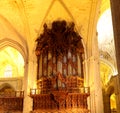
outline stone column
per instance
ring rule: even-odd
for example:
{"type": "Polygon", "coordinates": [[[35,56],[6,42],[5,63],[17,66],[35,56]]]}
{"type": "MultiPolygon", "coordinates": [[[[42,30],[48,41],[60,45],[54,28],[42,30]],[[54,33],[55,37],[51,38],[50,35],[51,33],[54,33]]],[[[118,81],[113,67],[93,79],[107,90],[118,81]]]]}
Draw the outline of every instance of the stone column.
{"type": "Polygon", "coordinates": [[[104,113],[103,102],[102,87],[100,73],[100,64],[99,59],[100,61],[99,56],[98,43],[97,38],[97,34],[95,34],[92,39],[92,45],[91,56],[87,59],[88,75],[88,81],[90,88],[90,105],[91,113],[104,113]]]}
{"type": "Polygon", "coordinates": [[[115,86],[114,90],[116,97],[116,105],[117,109],[116,107],[117,113],[120,113],[120,76],[119,78],[120,75],[119,75],[115,77],[114,80],[114,88],[115,86]]]}
{"type": "Polygon", "coordinates": [[[33,102],[33,101],[31,97],[30,96],[30,88],[36,88],[35,84],[36,86],[36,82],[37,76],[36,78],[37,72],[37,63],[33,61],[29,61],[25,64],[25,68],[24,81],[23,85],[24,83],[24,89],[23,87],[24,91],[24,100],[23,109],[23,113],[30,113],[31,110],[32,112],[33,102]]]}
{"type": "Polygon", "coordinates": [[[118,88],[117,93],[117,113],[120,113],[120,0],[110,0],[111,4],[112,19],[113,23],[114,38],[115,46],[116,53],[116,57],[118,72],[118,80],[117,81],[119,86],[116,87],[118,87],[117,90],[118,88]]]}
{"type": "Polygon", "coordinates": [[[103,95],[104,103],[104,113],[111,113],[110,102],[110,95],[109,94],[105,94],[103,95]]]}
{"type": "Polygon", "coordinates": [[[114,38],[115,45],[116,55],[117,64],[118,70],[118,74],[120,74],[120,0],[111,0],[111,8],[112,16],[113,24],[114,38]]]}
{"type": "Polygon", "coordinates": [[[103,110],[104,110],[103,107],[103,102],[102,91],[101,80],[100,78],[98,64],[99,66],[98,58],[92,57],[90,58],[86,61],[87,63],[88,68],[89,66],[88,71],[88,77],[86,77],[87,80],[89,84],[90,89],[90,93],[89,104],[88,102],[89,106],[91,113],[104,113],[103,110]]]}

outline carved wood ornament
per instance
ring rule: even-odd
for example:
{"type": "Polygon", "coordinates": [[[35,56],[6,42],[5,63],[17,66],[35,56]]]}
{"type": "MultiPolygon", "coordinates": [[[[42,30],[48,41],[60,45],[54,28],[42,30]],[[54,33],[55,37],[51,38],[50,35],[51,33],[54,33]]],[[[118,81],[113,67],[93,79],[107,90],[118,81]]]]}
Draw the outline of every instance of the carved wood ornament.
{"type": "Polygon", "coordinates": [[[83,47],[81,41],[82,38],[81,37],[76,31],[75,33],[75,24],[72,22],[67,25],[66,21],[54,21],[52,24],[52,25],[51,29],[47,27],[47,25],[45,22],[44,26],[44,30],[42,34],[38,37],[36,41],[37,41],[36,53],[37,51],[36,55],[40,55],[40,53],[43,53],[45,51],[50,51],[53,55],[58,56],[62,55],[62,56],[67,54],[70,49],[72,53],[79,52],[83,52],[83,47]]]}
{"type": "MultiPolygon", "coordinates": [[[[83,72],[83,59],[84,49],[82,43],[82,39],[80,35],[75,31],[75,25],[73,22],[67,23],[67,22],[63,20],[64,21],[54,21],[49,28],[45,22],[44,27],[44,29],[42,34],[38,37],[36,41],[37,43],[36,49],[37,63],[38,63],[37,70],[37,83],[38,89],[37,89],[39,93],[34,95],[30,94],[33,99],[33,110],[38,110],[36,109],[44,110],[50,109],[48,110],[57,109],[65,109],[72,108],[70,109],[77,108],[82,108],[87,110],[87,98],[89,95],[89,90],[86,94],[85,92],[85,88],[82,86],[84,85],[83,81],[84,77],[83,72]]],[[[89,89],[88,87],[87,90],[89,89]]],[[[87,113],[89,112],[84,112],[87,113]]]]}
{"type": "Polygon", "coordinates": [[[75,26],[73,22],[69,23],[63,20],[64,21],[54,21],[51,26],[51,27],[48,28],[47,24],[45,22],[43,33],[37,38],[36,43],[37,41],[36,51],[37,61],[38,59],[37,79],[38,79],[42,76],[48,76],[57,74],[59,72],[64,75],[81,75],[83,78],[82,62],[83,60],[82,55],[84,54],[84,50],[81,39],[82,39],[80,35],[75,31],[75,26]],[[79,66],[81,67],[80,72],[78,72],[78,58],[80,62],[79,66]],[[41,69],[40,71],[40,63],[42,63],[41,66],[42,71],[41,69]]]}

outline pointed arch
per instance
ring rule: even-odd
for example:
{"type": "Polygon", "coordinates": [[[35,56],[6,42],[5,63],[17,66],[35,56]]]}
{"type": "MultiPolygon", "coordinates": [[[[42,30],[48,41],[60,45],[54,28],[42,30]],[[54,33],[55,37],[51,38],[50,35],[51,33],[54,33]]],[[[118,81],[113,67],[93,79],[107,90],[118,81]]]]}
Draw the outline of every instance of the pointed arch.
{"type": "Polygon", "coordinates": [[[0,15],[0,24],[2,27],[0,29],[1,30],[0,35],[0,49],[6,46],[10,46],[17,49],[22,55],[25,61],[29,60],[28,59],[29,54],[28,50],[28,46],[27,42],[23,36],[21,36],[23,35],[19,33],[9,21],[10,20],[6,20],[8,19],[4,17],[5,16],[0,15]]]}
{"type": "Polygon", "coordinates": [[[23,56],[24,62],[27,61],[27,57],[24,50],[23,46],[16,41],[8,38],[3,38],[5,39],[0,40],[0,51],[3,47],[4,49],[7,45],[8,46],[12,47],[18,50],[21,54],[23,56]]]}
{"type": "Polygon", "coordinates": [[[15,91],[15,88],[11,85],[8,83],[3,83],[0,87],[0,91],[4,91],[4,90],[9,88],[10,89],[14,91],[15,91]]]}

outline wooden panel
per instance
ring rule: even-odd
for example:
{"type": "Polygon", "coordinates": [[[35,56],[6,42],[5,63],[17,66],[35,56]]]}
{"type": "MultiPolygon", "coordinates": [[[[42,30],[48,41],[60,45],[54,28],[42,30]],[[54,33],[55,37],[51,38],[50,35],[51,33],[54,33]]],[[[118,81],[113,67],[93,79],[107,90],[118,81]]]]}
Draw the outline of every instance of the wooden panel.
{"type": "Polygon", "coordinates": [[[23,110],[23,104],[24,92],[22,91],[15,91],[13,92],[8,92],[10,93],[6,92],[8,93],[5,92],[1,93],[0,98],[0,112],[5,112],[3,111],[10,112],[8,111],[17,112],[22,112],[23,110]]]}
{"type": "Polygon", "coordinates": [[[43,110],[58,109],[58,110],[62,109],[66,109],[79,108],[88,110],[87,109],[87,97],[90,95],[86,93],[68,93],[64,94],[64,92],[58,91],[59,92],[54,92],[51,94],[44,94],[36,95],[32,95],[33,101],[33,110],[39,110],[37,109],[43,110]]]}

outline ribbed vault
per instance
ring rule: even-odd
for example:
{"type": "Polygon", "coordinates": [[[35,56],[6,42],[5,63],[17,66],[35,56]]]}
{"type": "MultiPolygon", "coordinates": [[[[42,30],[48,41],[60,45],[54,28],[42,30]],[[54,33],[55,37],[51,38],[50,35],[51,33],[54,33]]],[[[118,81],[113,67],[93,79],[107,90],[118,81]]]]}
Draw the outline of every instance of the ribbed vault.
{"type": "MultiPolygon", "coordinates": [[[[73,0],[75,1],[67,0],[1,0],[0,3],[0,26],[1,24],[0,31],[0,43],[3,39],[7,38],[5,39],[15,40],[23,51],[24,51],[25,56],[28,56],[28,52],[30,55],[34,54],[35,46],[35,41],[36,39],[43,29],[42,25],[46,22],[48,24],[54,21],[55,20],[61,20],[72,21],[75,23],[76,29],[79,33],[83,39],[84,45],[87,51],[90,52],[92,48],[92,43],[93,33],[95,33],[96,28],[93,27],[97,22],[96,14],[99,18],[103,14],[106,9],[110,8],[110,1],[108,0],[73,0]]],[[[109,54],[110,58],[114,56],[112,44],[109,42],[104,41],[109,44],[108,45],[102,46],[100,46],[105,44],[103,43],[98,46],[101,47],[100,50],[105,55],[107,53],[109,54]]],[[[3,57],[7,57],[3,54],[2,55],[3,57]]],[[[12,55],[8,52],[10,56],[12,55]]],[[[110,63],[111,61],[107,59],[110,63]]],[[[10,51],[14,53],[12,50],[10,51]]],[[[111,41],[113,40],[108,40],[111,41]]],[[[113,58],[112,61],[114,60],[113,58]]]]}

